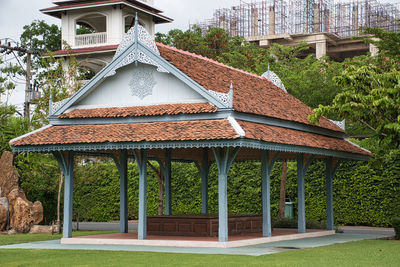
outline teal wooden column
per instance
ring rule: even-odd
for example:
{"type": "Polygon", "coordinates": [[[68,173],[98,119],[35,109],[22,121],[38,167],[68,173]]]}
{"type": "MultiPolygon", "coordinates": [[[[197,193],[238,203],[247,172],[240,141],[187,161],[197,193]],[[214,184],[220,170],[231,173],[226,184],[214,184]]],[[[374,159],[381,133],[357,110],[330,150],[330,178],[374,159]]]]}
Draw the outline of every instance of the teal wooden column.
{"type": "Polygon", "coordinates": [[[228,174],[230,167],[234,160],[240,148],[236,146],[230,154],[230,148],[213,148],[214,155],[218,169],[218,209],[219,233],[218,237],[220,242],[224,242],[228,241],[228,213],[227,190],[227,180],[228,174]]]}
{"type": "Polygon", "coordinates": [[[138,226],[138,240],[146,240],[147,224],[147,152],[144,148],[139,150],[135,150],[133,151],[135,159],[137,163],[139,171],[139,205],[138,226]]]}
{"type": "Polygon", "coordinates": [[[120,233],[128,233],[128,207],[127,184],[127,165],[128,159],[127,154],[127,150],[123,150],[118,154],[113,155],[114,162],[115,162],[119,172],[120,180],[120,233]]]}
{"type": "Polygon", "coordinates": [[[273,166],[275,162],[278,158],[280,153],[278,152],[273,153],[273,154],[266,150],[261,151],[262,174],[262,178],[261,176],[262,182],[262,231],[264,237],[269,237],[272,235],[271,218],[271,212],[270,191],[270,176],[273,166]]]}
{"type": "Polygon", "coordinates": [[[209,168],[208,153],[208,149],[204,147],[203,152],[203,157],[200,168],[199,168],[201,179],[201,188],[202,208],[202,214],[208,214],[208,196],[209,198],[208,191],[208,186],[209,168]]]}
{"type": "Polygon", "coordinates": [[[64,204],[63,225],[63,238],[72,238],[72,228],[73,206],[73,180],[74,158],[74,152],[70,151],[66,152],[55,152],[53,153],[56,158],[61,169],[64,175],[65,182],[64,183],[64,204]]]}
{"type": "Polygon", "coordinates": [[[336,172],[337,168],[339,165],[339,161],[335,159],[331,158],[327,158],[326,161],[326,181],[327,203],[327,230],[334,230],[334,221],[333,202],[333,179],[336,172]]]}
{"type": "Polygon", "coordinates": [[[297,176],[298,182],[297,180],[298,186],[298,232],[301,233],[305,233],[306,231],[305,207],[305,183],[304,185],[305,176],[306,172],[314,157],[313,156],[307,157],[306,158],[304,154],[298,154],[297,157],[297,176]]]}
{"type": "Polygon", "coordinates": [[[164,173],[164,177],[165,195],[165,215],[172,215],[171,200],[172,195],[171,194],[171,149],[166,149],[165,160],[165,166],[162,168],[164,173]]]}

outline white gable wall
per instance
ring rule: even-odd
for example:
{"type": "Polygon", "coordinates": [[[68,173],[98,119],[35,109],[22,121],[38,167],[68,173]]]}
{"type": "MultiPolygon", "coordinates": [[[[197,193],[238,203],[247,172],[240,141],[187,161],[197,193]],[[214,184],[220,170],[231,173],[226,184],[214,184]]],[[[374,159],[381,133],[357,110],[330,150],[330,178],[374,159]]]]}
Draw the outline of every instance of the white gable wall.
{"type": "Polygon", "coordinates": [[[158,72],[154,66],[138,63],[137,68],[134,63],[117,70],[117,73],[113,76],[106,78],[98,87],[94,89],[83,99],[70,109],[81,108],[116,107],[138,106],[164,104],[187,103],[194,103],[207,102],[207,100],[177,78],[171,74],[158,72]],[[129,84],[132,79],[132,73],[137,70],[141,68],[152,71],[154,79],[156,83],[153,88],[152,95],[147,96],[142,99],[132,94],[129,84]]]}

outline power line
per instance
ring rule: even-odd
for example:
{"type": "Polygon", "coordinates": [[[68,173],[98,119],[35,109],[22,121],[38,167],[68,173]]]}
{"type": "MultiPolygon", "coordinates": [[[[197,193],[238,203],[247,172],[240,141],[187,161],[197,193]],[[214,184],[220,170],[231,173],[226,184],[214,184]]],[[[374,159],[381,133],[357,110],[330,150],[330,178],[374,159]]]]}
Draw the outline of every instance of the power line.
{"type": "MultiPolygon", "coordinates": [[[[28,49],[19,45],[19,43],[9,38],[0,39],[0,53],[6,53],[6,55],[12,53],[24,71],[25,73],[25,92],[24,113],[24,117],[29,119],[30,115],[30,105],[33,99],[36,99],[40,97],[39,88],[35,83],[32,87],[31,80],[32,75],[31,70],[31,65],[32,55],[40,55],[40,52],[36,50],[28,49]],[[24,69],[15,52],[18,52],[26,55],[26,69],[24,69]]],[[[20,82],[16,82],[17,84],[20,82]]],[[[12,81],[11,77],[10,78],[12,81]]]]}

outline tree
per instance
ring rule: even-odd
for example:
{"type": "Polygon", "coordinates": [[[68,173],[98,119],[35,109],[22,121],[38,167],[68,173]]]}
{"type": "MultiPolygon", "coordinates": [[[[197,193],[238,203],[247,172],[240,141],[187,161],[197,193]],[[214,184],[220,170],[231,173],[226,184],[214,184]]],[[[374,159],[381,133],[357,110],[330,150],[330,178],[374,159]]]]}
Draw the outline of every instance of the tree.
{"type": "Polygon", "coordinates": [[[171,46],[175,46],[175,41],[178,37],[183,35],[183,33],[181,30],[177,29],[173,29],[169,31],[168,34],[156,33],[155,37],[155,41],[171,46]]]}
{"type": "Polygon", "coordinates": [[[295,46],[286,46],[274,43],[269,49],[271,54],[276,58],[276,61],[289,60],[293,59],[294,58],[300,58],[300,56],[302,56],[305,51],[309,50],[309,46],[306,42],[302,42],[295,46]]]}
{"type": "MultiPolygon", "coordinates": [[[[63,58],[55,58],[51,51],[61,50],[61,32],[58,26],[54,25],[49,25],[42,21],[35,20],[29,25],[24,26],[24,31],[20,38],[22,44],[32,50],[41,52],[35,55],[33,68],[37,73],[35,77],[37,83],[41,84],[42,93],[42,97],[34,102],[35,106],[33,117],[35,121],[35,129],[43,125],[48,123],[49,109],[49,101],[51,97],[53,102],[60,101],[68,97],[78,90],[82,84],[80,80],[84,79],[88,75],[88,71],[80,66],[76,58],[72,56],[71,50],[67,43],[63,48],[68,50],[69,57],[65,63],[63,58]],[[41,56],[46,53],[46,57],[41,56]]],[[[61,189],[63,182],[63,175],[60,170],[60,177],[58,182],[57,207],[57,221],[59,233],[61,231],[60,216],[61,189]]],[[[90,32],[90,29],[80,27],[77,33],[83,33],[90,32]]]]}
{"type": "Polygon", "coordinates": [[[343,87],[343,91],[337,95],[331,104],[327,105],[321,105],[314,110],[314,114],[310,116],[310,120],[317,124],[321,116],[330,116],[336,118],[345,118],[352,124],[359,128],[363,131],[369,133],[369,136],[376,137],[384,144],[392,148],[398,148],[400,144],[400,50],[400,31],[395,33],[376,28],[366,28],[365,33],[373,35],[373,38],[363,38],[367,43],[371,43],[379,48],[379,52],[377,56],[362,60],[357,61],[353,64],[346,65],[345,69],[335,80],[337,85],[343,87]]]}
{"type": "Polygon", "coordinates": [[[266,71],[268,67],[274,60],[269,51],[247,42],[241,37],[234,37],[229,40],[229,49],[216,58],[217,60],[227,65],[250,72],[260,75],[266,71]]]}
{"type": "Polygon", "coordinates": [[[218,28],[212,28],[207,31],[203,37],[202,29],[198,27],[194,27],[184,32],[178,29],[169,30],[168,34],[156,33],[156,41],[167,45],[176,47],[176,48],[191,52],[208,57],[208,58],[215,59],[223,53],[230,49],[228,47],[229,41],[228,34],[224,29],[218,28]]]}
{"type": "Polygon", "coordinates": [[[20,66],[15,65],[10,62],[7,65],[4,61],[2,57],[0,57],[0,104],[3,103],[2,100],[2,95],[6,94],[6,100],[3,104],[8,105],[8,98],[12,91],[15,89],[16,85],[14,81],[13,81],[11,77],[15,77],[20,71],[21,70],[20,66]]]}
{"type": "Polygon", "coordinates": [[[38,54],[34,54],[33,63],[32,68],[36,70],[41,67],[41,54],[44,54],[50,51],[56,51],[61,49],[61,31],[59,27],[55,24],[49,25],[45,21],[41,20],[34,20],[32,23],[23,27],[23,32],[20,37],[21,44],[25,47],[32,50],[39,52],[38,54]]]}
{"type": "MultiPolygon", "coordinates": [[[[79,90],[82,85],[81,81],[82,77],[86,75],[86,70],[79,66],[79,64],[75,57],[73,57],[69,47],[67,47],[69,54],[66,68],[62,58],[55,58],[50,52],[47,57],[42,59],[41,65],[46,68],[36,77],[41,82],[43,93],[42,97],[35,103],[36,107],[34,111],[34,116],[43,124],[48,124],[49,109],[52,107],[49,107],[50,98],[55,102],[63,100],[79,90]]],[[[61,190],[63,182],[63,174],[61,170],[60,171],[57,200],[57,223],[59,234],[61,231],[60,211],[61,199],[61,190]]]]}
{"type": "Polygon", "coordinates": [[[151,161],[147,161],[147,163],[151,168],[153,170],[157,177],[158,189],[158,214],[159,216],[163,215],[164,199],[164,191],[165,181],[164,174],[160,165],[158,167],[152,164],[151,161]]]}
{"type": "Polygon", "coordinates": [[[321,116],[344,118],[351,122],[355,122],[362,125],[387,145],[399,146],[400,142],[400,78],[399,65],[393,61],[393,67],[388,71],[384,71],[377,66],[369,65],[358,68],[354,66],[350,66],[339,76],[334,79],[337,85],[342,87],[343,91],[336,96],[331,104],[325,106],[321,105],[313,111],[315,113],[309,118],[312,122],[317,123],[321,116]]]}
{"type": "MultiPolygon", "coordinates": [[[[337,76],[344,68],[344,64],[332,60],[327,57],[322,60],[315,59],[315,55],[311,54],[303,59],[297,57],[298,51],[302,51],[303,45],[298,46],[300,47],[292,47],[293,51],[288,53],[284,56],[280,54],[279,56],[281,59],[271,65],[271,69],[280,77],[288,92],[300,100],[307,105],[314,108],[321,104],[326,105],[332,102],[332,101],[335,96],[341,89],[338,85],[333,82],[333,77],[337,76]]],[[[272,47],[276,48],[277,46],[272,47]]]]}
{"type": "Polygon", "coordinates": [[[33,114],[40,120],[42,124],[48,124],[47,118],[49,115],[49,101],[51,96],[53,102],[61,101],[79,90],[82,85],[81,79],[83,80],[87,72],[79,64],[75,57],[73,56],[71,51],[69,51],[68,59],[64,65],[64,58],[55,58],[51,52],[48,53],[47,57],[41,59],[41,65],[44,67],[37,76],[37,81],[41,84],[42,90],[42,97],[35,102],[36,106],[33,114]]]}
{"type": "Polygon", "coordinates": [[[0,155],[5,151],[12,151],[9,143],[11,139],[22,135],[32,129],[30,121],[27,120],[19,116],[15,116],[17,112],[15,106],[0,105],[0,155]]]}
{"type": "MultiPolygon", "coordinates": [[[[369,35],[373,35],[374,38],[363,37],[357,38],[363,40],[367,43],[371,43],[377,47],[381,56],[384,56],[398,60],[400,59],[400,31],[396,32],[390,32],[385,30],[381,28],[364,28],[364,33],[369,35]]],[[[397,21],[400,23],[400,20],[397,21]]]]}
{"type": "Polygon", "coordinates": [[[207,31],[207,32],[204,38],[204,41],[208,49],[208,53],[204,53],[210,58],[215,59],[228,49],[228,45],[229,41],[228,34],[224,29],[220,28],[212,28],[207,31]]]}
{"type": "Polygon", "coordinates": [[[206,47],[203,36],[202,37],[202,32],[200,28],[195,28],[192,30],[188,30],[184,32],[179,33],[179,32],[176,33],[176,37],[175,35],[173,41],[175,47],[183,50],[188,51],[202,55],[206,51],[206,47]]]}

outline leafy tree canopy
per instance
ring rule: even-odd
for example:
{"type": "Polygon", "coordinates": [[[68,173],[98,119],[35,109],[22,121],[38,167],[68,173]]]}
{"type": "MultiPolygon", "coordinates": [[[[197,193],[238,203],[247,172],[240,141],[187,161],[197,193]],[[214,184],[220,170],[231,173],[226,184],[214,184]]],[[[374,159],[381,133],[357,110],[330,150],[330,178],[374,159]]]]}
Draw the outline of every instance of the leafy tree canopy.
{"type": "Polygon", "coordinates": [[[310,118],[312,122],[317,122],[321,116],[338,116],[341,118],[345,118],[351,122],[355,122],[364,126],[380,139],[385,141],[386,144],[391,144],[397,147],[400,143],[400,72],[397,64],[394,64],[392,68],[388,71],[383,71],[379,66],[369,65],[359,67],[351,66],[347,67],[339,76],[334,79],[337,85],[342,87],[343,91],[336,95],[331,105],[320,105],[318,108],[314,109],[314,113],[310,118]]]}
{"type": "MultiPolygon", "coordinates": [[[[15,75],[19,72],[21,68],[18,66],[11,63],[8,63],[8,64],[4,62],[2,57],[0,57],[0,104],[2,100],[2,95],[6,95],[7,96],[15,89],[16,85],[14,81],[13,81],[11,77],[15,77],[15,75]]],[[[7,104],[7,100],[5,103],[7,104]]]]}
{"type": "MultiPolygon", "coordinates": [[[[375,38],[362,37],[358,39],[363,39],[366,43],[370,43],[374,45],[379,49],[379,53],[381,56],[385,56],[399,60],[400,60],[400,32],[390,32],[385,30],[381,28],[365,28],[363,33],[372,35],[375,38]]],[[[400,22],[400,20],[397,21],[400,22]]]]}
{"type": "Polygon", "coordinates": [[[365,129],[368,129],[371,135],[377,137],[382,143],[391,147],[398,148],[400,144],[400,52],[399,48],[400,32],[394,33],[390,33],[380,29],[367,29],[368,33],[377,34],[373,37],[383,39],[369,39],[369,42],[374,43],[380,50],[378,56],[367,59],[361,62],[363,64],[352,64],[346,65],[346,69],[334,79],[335,83],[342,88],[342,92],[338,93],[331,104],[327,105],[321,105],[314,110],[314,114],[310,118],[311,122],[318,123],[321,116],[334,116],[346,119],[365,129]]]}
{"type": "Polygon", "coordinates": [[[23,28],[23,32],[20,38],[22,45],[32,49],[34,49],[44,53],[48,51],[55,51],[61,49],[61,31],[59,27],[55,24],[49,25],[45,21],[41,20],[35,20],[29,25],[25,25],[23,28]]]}

